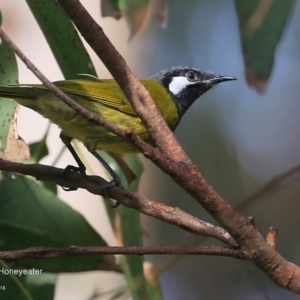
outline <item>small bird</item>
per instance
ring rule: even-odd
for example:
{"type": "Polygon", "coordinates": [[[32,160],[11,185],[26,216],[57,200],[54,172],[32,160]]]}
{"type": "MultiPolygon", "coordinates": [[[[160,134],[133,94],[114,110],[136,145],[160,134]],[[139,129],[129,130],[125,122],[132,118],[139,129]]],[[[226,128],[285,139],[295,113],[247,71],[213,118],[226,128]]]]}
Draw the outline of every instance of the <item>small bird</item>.
{"type": "MultiPolygon", "coordinates": [[[[4,87],[0,85],[0,97],[11,98],[20,104],[34,110],[62,128],[61,138],[73,155],[78,164],[81,172],[85,172],[85,168],[71,145],[71,140],[76,139],[82,142],[91,153],[98,158],[111,173],[111,169],[99,155],[96,150],[100,149],[109,152],[125,154],[139,152],[136,147],[103,127],[87,120],[52,94],[44,85],[24,84],[4,87]]],[[[224,81],[237,80],[233,76],[218,75],[191,67],[179,66],[164,70],[149,78],[140,80],[150,93],[159,111],[172,131],[176,128],[184,114],[195,101],[203,94],[217,84],[224,81]]],[[[147,142],[153,145],[151,138],[141,119],[136,114],[128,100],[114,79],[98,79],[86,74],[82,79],[66,80],[54,82],[55,85],[74,100],[87,109],[97,114],[106,120],[122,129],[131,131],[147,142]]],[[[115,175],[111,174],[116,182],[120,180],[115,175]]]]}

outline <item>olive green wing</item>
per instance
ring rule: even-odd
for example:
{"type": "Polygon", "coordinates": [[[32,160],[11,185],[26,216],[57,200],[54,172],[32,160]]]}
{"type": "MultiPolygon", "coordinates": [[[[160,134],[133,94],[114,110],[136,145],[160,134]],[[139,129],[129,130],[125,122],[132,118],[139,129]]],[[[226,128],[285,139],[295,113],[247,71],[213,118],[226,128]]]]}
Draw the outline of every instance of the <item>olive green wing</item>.
{"type": "MultiPolygon", "coordinates": [[[[71,80],[55,82],[55,85],[67,94],[74,98],[78,103],[87,108],[99,112],[99,107],[104,106],[108,107],[112,109],[121,111],[130,116],[137,117],[136,113],[115,80],[111,79],[99,80],[92,80],[71,80]],[[92,101],[95,105],[90,105],[92,101]]],[[[153,79],[144,79],[140,81],[150,93],[158,109],[167,123],[172,128],[174,128],[178,122],[178,112],[174,102],[163,86],[153,79]]]]}
{"type": "Polygon", "coordinates": [[[113,109],[121,111],[127,114],[135,117],[137,116],[135,112],[124,94],[120,88],[114,80],[108,80],[100,80],[99,81],[93,80],[75,80],[59,81],[54,83],[56,86],[83,106],[89,108],[91,107],[90,103],[86,102],[94,102],[95,106],[99,108],[99,104],[113,109]]]}
{"type": "MultiPolygon", "coordinates": [[[[118,110],[132,116],[136,117],[136,114],[122,91],[114,80],[98,80],[93,79],[83,80],[70,80],[53,82],[55,85],[65,93],[85,108],[95,110],[97,113],[101,106],[106,106],[112,109],[118,110]]],[[[46,86],[35,84],[23,84],[14,86],[0,87],[0,97],[12,98],[21,104],[29,107],[36,110],[35,100],[42,97],[47,97],[50,93],[46,86]]]]}
{"type": "MultiPolygon", "coordinates": [[[[88,79],[69,80],[53,82],[55,85],[85,108],[89,109],[98,113],[102,105],[122,112],[133,117],[137,117],[137,116],[131,105],[117,83],[112,79],[99,80],[82,75],[88,79]]],[[[178,119],[178,112],[175,104],[162,85],[160,85],[155,79],[143,79],[141,81],[150,93],[158,109],[171,128],[177,125],[178,119]]],[[[4,87],[0,87],[0,97],[5,97],[12,98],[21,104],[29,107],[35,110],[38,110],[37,106],[34,100],[50,94],[47,88],[43,85],[33,85],[23,85],[4,87]]]]}

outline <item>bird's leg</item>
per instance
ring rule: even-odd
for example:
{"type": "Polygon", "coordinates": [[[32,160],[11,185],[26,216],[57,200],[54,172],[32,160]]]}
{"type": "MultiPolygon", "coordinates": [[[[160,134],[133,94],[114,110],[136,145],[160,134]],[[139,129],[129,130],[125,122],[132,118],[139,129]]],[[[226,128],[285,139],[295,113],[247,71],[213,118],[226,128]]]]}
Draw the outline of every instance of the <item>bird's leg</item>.
{"type": "MultiPolygon", "coordinates": [[[[100,155],[100,154],[95,151],[88,151],[96,157],[109,173],[111,175],[112,179],[111,181],[101,187],[101,194],[105,197],[107,190],[108,190],[114,186],[117,186],[121,188],[124,188],[121,183],[121,179],[120,178],[112,168],[107,163],[100,155]]],[[[70,152],[74,158],[78,165],[78,167],[73,166],[69,165],[65,168],[65,172],[69,171],[78,172],[84,174],[85,174],[86,169],[84,165],[73,147],[71,143],[71,138],[62,134],[61,132],[60,137],[62,141],[70,152]]],[[[72,191],[78,189],[76,188],[62,188],[66,191],[72,191]]],[[[120,204],[117,202],[112,207],[116,207],[120,204]]]]}
{"type": "MultiPolygon", "coordinates": [[[[112,180],[106,184],[102,186],[101,191],[102,194],[105,198],[106,192],[106,191],[115,186],[122,188],[124,188],[121,182],[121,180],[117,173],[112,169],[106,161],[102,158],[98,152],[94,151],[90,151],[100,162],[112,177],[112,180]]],[[[117,207],[120,203],[116,202],[117,203],[113,205],[113,207],[117,207]]]]}
{"type": "MultiPolygon", "coordinates": [[[[62,141],[70,152],[77,163],[78,165],[78,167],[72,166],[73,165],[68,165],[65,169],[65,173],[69,171],[76,172],[83,174],[85,174],[86,169],[84,165],[73,147],[71,143],[71,139],[72,140],[70,137],[66,136],[62,133],[61,132],[60,137],[62,141]]],[[[66,191],[73,191],[78,189],[76,188],[69,188],[61,187],[66,191]]]]}

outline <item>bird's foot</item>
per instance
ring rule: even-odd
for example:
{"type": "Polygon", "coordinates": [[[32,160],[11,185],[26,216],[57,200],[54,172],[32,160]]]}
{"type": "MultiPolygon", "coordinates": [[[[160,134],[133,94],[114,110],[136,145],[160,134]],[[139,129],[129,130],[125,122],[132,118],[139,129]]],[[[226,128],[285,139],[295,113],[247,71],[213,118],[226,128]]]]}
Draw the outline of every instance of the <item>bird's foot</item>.
{"type": "MultiPolygon", "coordinates": [[[[87,174],[85,172],[85,168],[76,167],[71,165],[69,165],[65,168],[64,172],[64,176],[67,177],[69,172],[75,172],[83,174],[87,174]]],[[[74,191],[78,189],[76,188],[62,187],[63,190],[66,191],[74,191]]]]}
{"type": "MultiPolygon", "coordinates": [[[[114,179],[109,182],[105,184],[101,187],[101,195],[105,198],[109,198],[107,193],[109,189],[111,189],[113,187],[117,187],[123,189],[125,189],[124,188],[119,177],[118,176],[114,178],[114,179]]],[[[110,206],[113,208],[119,207],[120,203],[116,201],[115,203],[110,206]]]]}

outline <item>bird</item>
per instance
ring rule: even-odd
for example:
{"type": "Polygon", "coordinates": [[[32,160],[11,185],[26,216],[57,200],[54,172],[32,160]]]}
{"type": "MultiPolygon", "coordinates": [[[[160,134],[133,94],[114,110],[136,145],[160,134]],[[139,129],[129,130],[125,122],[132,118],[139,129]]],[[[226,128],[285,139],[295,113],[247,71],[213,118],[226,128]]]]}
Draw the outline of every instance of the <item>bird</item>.
{"type": "MultiPolygon", "coordinates": [[[[139,153],[139,151],[134,145],[99,125],[89,121],[55,96],[42,84],[19,84],[21,85],[0,86],[0,97],[13,99],[20,104],[37,112],[60,127],[62,140],[70,151],[78,164],[80,172],[85,173],[85,167],[79,158],[71,144],[72,138],[81,141],[92,154],[96,156],[113,177],[112,182],[109,187],[120,183],[120,179],[105,161],[100,156],[97,149],[119,154],[139,153]]],[[[174,131],[184,115],[194,102],[203,94],[219,83],[227,81],[236,80],[234,76],[220,75],[186,66],[179,66],[166,69],[148,78],[140,80],[150,94],[154,102],[170,129],[174,131]]],[[[117,83],[114,79],[101,79],[88,75],[82,75],[79,79],[65,80],[52,82],[62,91],[82,106],[98,115],[123,130],[130,131],[139,136],[142,140],[155,146],[146,128],[117,83]]]]}

